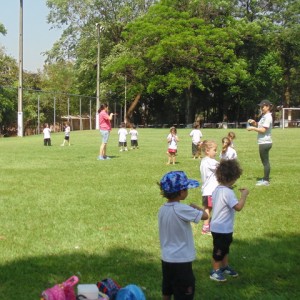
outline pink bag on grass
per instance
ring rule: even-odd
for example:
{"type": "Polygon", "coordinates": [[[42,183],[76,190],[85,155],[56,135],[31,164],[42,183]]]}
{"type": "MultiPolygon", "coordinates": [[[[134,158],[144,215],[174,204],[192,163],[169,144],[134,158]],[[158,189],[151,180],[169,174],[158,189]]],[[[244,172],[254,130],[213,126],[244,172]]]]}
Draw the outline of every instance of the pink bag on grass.
{"type": "Polygon", "coordinates": [[[60,284],[58,284],[42,292],[42,296],[41,294],[42,299],[47,300],[76,300],[76,295],[74,290],[74,286],[79,282],[79,278],[77,276],[73,276],[64,282],[60,284]]]}

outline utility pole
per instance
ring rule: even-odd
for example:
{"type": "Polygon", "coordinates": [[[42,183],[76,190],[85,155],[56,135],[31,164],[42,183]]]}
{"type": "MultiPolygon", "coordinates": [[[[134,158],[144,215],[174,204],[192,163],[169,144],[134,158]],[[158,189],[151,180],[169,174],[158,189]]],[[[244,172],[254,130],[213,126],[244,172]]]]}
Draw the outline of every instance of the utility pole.
{"type": "Polygon", "coordinates": [[[97,43],[98,47],[97,60],[97,86],[96,105],[96,129],[99,129],[99,115],[98,111],[100,107],[100,35],[102,27],[99,23],[96,23],[97,33],[97,43]]]}
{"type": "Polygon", "coordinates": [[[124,86],[125,90],[124,92],[125,96],[124,111],[124,120],[125,126],[126,128],[127,120],[127,116],[126,118],[127,110],[127,77],[125,74],[124,81],[124,86]]]}
{"type": "Polygon", "coordinates": [[[23,137],[23,88],[23,0],[20,0],[20,5],[19,26],[19,76],[18,97],[18,135],[19,137],[23,137]]]}

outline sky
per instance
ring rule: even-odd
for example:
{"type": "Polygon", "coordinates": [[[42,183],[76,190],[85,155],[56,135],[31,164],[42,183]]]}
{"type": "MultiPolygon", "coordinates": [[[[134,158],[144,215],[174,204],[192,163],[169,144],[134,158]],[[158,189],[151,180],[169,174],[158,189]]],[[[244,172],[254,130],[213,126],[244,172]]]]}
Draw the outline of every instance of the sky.
{"type": "MultiPolygon", "coordinates": [[[[46,0],[23,0],[23,69],[32,72],[37,72],[38,69],[43,70],[44,61],[47,58],[41,53],[51,49],[53,44],[58,40],[62,32],[61,30],[51,28],[50,24],[47,23],[47,17],[49,10],[46,5],[46,0]]],[[[18,61],[19,53],[19,26],[20,4],[20,0],[0,0],[0,21],[5,27],[8,33],[4,36],[0,33],[0,47],[4,47],[6,54],[13,57],[18,61]]]]}

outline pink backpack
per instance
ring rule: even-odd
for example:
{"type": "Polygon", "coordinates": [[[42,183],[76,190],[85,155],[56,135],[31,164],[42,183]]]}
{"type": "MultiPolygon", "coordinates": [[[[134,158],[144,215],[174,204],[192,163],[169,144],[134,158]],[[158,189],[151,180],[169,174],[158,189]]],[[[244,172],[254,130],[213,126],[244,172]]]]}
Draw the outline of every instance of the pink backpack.
{"type": "Polygon", "coordinates": [[[73,276],[64,282],[60,284],[58,284],[42,292],[42,296],[41,294],[42,299],[47,300],[76,300],[76,295],[74,290],[74,286],[79,282],[79,278],[77,276],[73,276]]]}

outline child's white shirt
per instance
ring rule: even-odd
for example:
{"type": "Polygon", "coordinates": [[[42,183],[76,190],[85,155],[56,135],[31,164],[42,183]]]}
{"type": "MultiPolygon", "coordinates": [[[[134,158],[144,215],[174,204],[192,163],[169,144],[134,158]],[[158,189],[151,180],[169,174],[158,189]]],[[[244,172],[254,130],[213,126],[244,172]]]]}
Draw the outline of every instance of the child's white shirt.
{"type": "Polygon", "coordinates": [[[211,196],[213,192],[218,185],[218,182],[215,174],[217,166],[219,165],[219,162],[213,158],[211,158],[207,156],[206,156],[201,160],[200,167],[200,171],[202,183],[201,189],[202,193],[202,196],[211,196]]]}
{"type": "Polygon", "coordinates": [[[130,129],[129,133],[131,136],[131,140],[137,140],[138,138],[138,131],[135,129],[130,129]]]}
{"type": "Polygon", "coordinates": [[[226,149],[228,150],[224,153],[221,152],[220,155],[220,159],[230,160],[235,159],[237,159],[237,153],[235,149],[234,149],[230,146],[226,149]]]}
{"type": "Polygon", "coordinates": [[[47,127],[43,129],[44,139],[49,139],[51,136],[51,132],[50,128],[47,127]]]}
{"type": "Polygon", "coordinates": [[[126,142],[126,137],[128,133],[126,129],[124,128],[120,128],[118,131],[119,138],[119,142],[124,142],[122,143],[126,142]]]}
{"type": "Polygon", "coordinates": [[[178,135],[172,136],[171,132],[167,137],[168,142],[169,140],[168,144],[169,142],[169,146],[168,148],[170,149],[177,150],[177,136],[178,135]]]}
{"type": "Polygon", "coordinates": [[[203,136],[201,131],[198,129],[193,129],[190,133],[191,138],[192,136],[192,143],[196,145],[201,141],[201,137],[203,136]]]}

